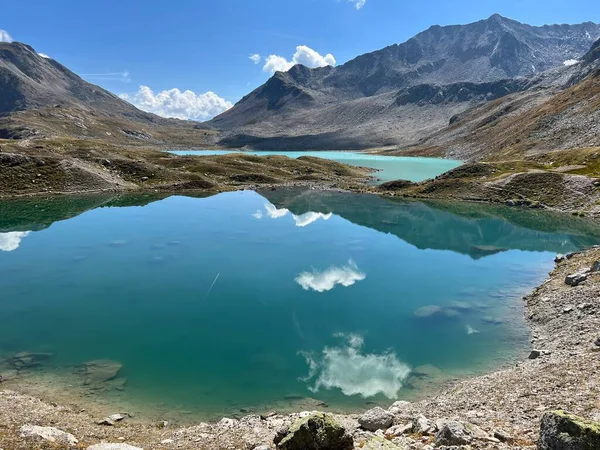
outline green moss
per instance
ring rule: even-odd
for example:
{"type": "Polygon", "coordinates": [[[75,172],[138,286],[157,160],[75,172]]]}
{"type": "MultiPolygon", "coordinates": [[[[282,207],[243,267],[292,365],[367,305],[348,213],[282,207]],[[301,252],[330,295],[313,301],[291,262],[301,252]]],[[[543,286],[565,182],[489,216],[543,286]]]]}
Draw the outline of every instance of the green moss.
{"type": "Polygon", "coordinates": [[[288,434],[278,443],[277,448],[281,450],[318,450],[322,449],[339,450],[349,450],[353,449],[353,442],[352,437],[347,434],[345,429],[338,424],[330,415],[318,412],[310,415],[293,423],[289,429],[288,434]]]}

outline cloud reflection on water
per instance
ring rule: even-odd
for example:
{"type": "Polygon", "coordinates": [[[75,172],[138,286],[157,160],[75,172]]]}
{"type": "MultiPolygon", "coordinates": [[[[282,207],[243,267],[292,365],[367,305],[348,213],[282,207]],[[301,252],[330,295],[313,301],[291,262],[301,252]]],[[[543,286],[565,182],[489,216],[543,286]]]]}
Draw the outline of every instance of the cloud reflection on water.
{"type": "Polygon", "coordinates": [[[313,290],[317,292],[323,292],[331,290],[338,285],[348,287],[366,278],[366,274],[360,271],[358,267],[354,261],[349,260],[348,265],[340,267],[332,266],[322,271],[314,270],[310,272],[306,271],[299,274],[294,280],[305,290],[313,290]]]}
{"type": "Polygon", "coordinates": [[[338,333],[333,335],[343,340],[345,345],[337,347],[325,347],[319,355],[314,355],[305,351],[299,354],[304,357],[309,367],[309,375],[301,380],[308,383],[314,380],[309,389],[313,392],[317,392],[322,388],[327,390],[338,388],[347,396],[358,395],[367,398],[382,394],[391,399],[396,399],[398,392],[403,386],[411,371],[410,367],[399,360],[395,354],[390,351],[380,354],[363,352],[364,340],[362,336],[355,334],[338,333]]]}
{"type": "MultiPolygon", "coordinates": [[[[278,219],[286,216],[290,213],[297,227],[305,227],[315,222],[320,219],[324,220],[328,220],[332,217],[332,213],[327,213],[327,214],[315,212],[307,212],[300,215],[293,214],[286,208],[278,208],[272,204],[266,203],[264,207],[268,217],[272,219],[278,219]]],[[[256,219],[261,220],[264,216],[262,210],[259,209],[251,215],[256,219]]]]}
{"type": "Polygon", "coordinates": [[[32,232],[28,231],[22,232],[14,232],[0,233],[0,251],[4,251],[8,252],[16,250],[20,245],[22,239],[28,236],[32,232]]]}

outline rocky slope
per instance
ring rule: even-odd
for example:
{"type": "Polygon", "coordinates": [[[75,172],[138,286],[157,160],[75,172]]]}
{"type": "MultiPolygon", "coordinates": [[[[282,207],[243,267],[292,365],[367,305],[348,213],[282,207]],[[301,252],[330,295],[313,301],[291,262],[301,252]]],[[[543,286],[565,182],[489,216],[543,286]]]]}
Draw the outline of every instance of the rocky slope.
{"type": "Polygon", "coordinates": [[[359,148],[412,143],[446,126],[451,117],[473,106],[530,87],[524,79],[581,58],[600,35],[600,26],[590,22],[578,25],[529,26],[494,14],[488,19],[470,24],[443,27],[434,26],[403,43],[360,56],[340,66],[311,69],[298,65],[284,73],[278,72],[262,86],[245,97],[232,108],[209,123],[225,132],[221,144],[233,146],[247,145],[264,148],[359,148]]]}
{"type": "Polygon", "coordinates": [[[66,136],[86,138],[100,138],[116,142],[142,143],[146,145],[165,143],[185,144],[189,142],[201,143],[209,139],[213,132],[206,126],[196,123],[163,118],[141,111],[108,91],[87,82],[58,62],[53,59],[41,56],[30,46],[18,42],[10,43],[0,42],[0,138],[18,139],[53,136],[66,136]]]}

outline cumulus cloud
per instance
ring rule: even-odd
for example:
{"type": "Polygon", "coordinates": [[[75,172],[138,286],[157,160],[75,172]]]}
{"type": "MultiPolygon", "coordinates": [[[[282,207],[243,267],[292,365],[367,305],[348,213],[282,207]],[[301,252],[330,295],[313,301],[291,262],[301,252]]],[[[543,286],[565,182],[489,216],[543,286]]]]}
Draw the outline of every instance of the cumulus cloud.
{"type": "Polygon", "coordinates": [[[273,73],[277,71],[287,71],[296,64],[302,64],[310,68],[329,66],[335,66],[336,60],[332,54],[328,54],[323,56],[316,51],[304,45],[296,46],[296,51],[290,62],[285,57],[277,55],[270,55],[265,58],[265,63],[263,67],[263,71],[273,73]]]}
{"type": "Polygon", "coordinates": [[[165,117],[182,119],[199,120],[199,121],[208,120],[232,107],[232,103],[220,97],[211,91],[201,94],[197,94],[189,90],[183,92],[176,88],[155,93],[152,89],[146,86],[140,86],[138,92],[132,95],[126,94],[120,94],[121,98],[128,101],[140,109],[165,117]]]}
{"type": "Polygon", "coordinates": [[[249,56],[249,59],[255,63],[253,64],[259,64],[262,58],[260,54],[253,54],[249,56]]]}
{"type": "Polygon", "coordinates": [[[356,9],[359,10],[366,4],[366,0],[347,0],[351,3],[353,3],[356,9]]]}
{"type": "MultiPolygon", "coordinates": [[[[326,213],[328,214],[313,212],[308,212],[301,215],[290,214],[292,217],[297,227],[305,227],[315,222],[320,219],[328,220],[332,217],[332,213],[326,213]]],[[[268,216],[273,219],[281,218],[287,216],[291,212],[285,208],[278,209],[274,205],[267,203],[265,205],[265,209],[268,216]]],[[[262,213],[259,209],[253,216],[258,219],[262,219],[262,213]]]]}
{"type": "Polygon", "coordinates": [[[366,279],[366,274],[360,271],[354,262],[350,260],[347,265],[342,267],[332,266],[321,272],[314,270],[311,272],[301,272],[294,280],[305,290],[313,290],[317,292],[323,292],[331,290],[338,285],[346,287],[352,286],[358,281],[366,279]]]}
{"type": "Polygon", "coordinates": [[[259,220],[262,219],[263,215],[262,211],[260,210],[256,210],[256,212],[251,215],[254,217],[254,218],[259,220]]]}
{"type": "Polygon", "coordinates": [[[360,335],[338,333],[336,337],[343,339],[345,345],[338,347],[325,347],[319,356],[304,352],[300,353],[305,359],[309,367],[309,375],[301,381],[308,382],[315,381],[308,388],[313,392],[317,392],[322,388],[327,390],[337,388],[341,390],[346,396],[359,395],[366,398],[381,394],[390,399],[396,399],[399,391],[410,374],[410,367],[400,361],[392,351],[380,354],[368,354],[363,352],[364,340],[360,335]]]}
{"type": "Polygon", "coordinates": [[[579,61],[575,59],[569,59],[563,62],[564,67],[565,66],[571,66],[579,63],[579,61]]]}
{"type": "Polygon", "coordinates": [[[11,36],[7,31],[0,29],[0,42],[7,42],[9,43],[13,41],[12,37],[11,36]]]}
{"type": "Polygon", "coordinates": [[[467,324],[466,327],[466,331],[468,335],[479,333],[479,331],[475,329],[471,326],[467,324]]]}
{"type": "Polygon", "coordinates": [[[26,231],[24,232],[14,232],[0,233],[0,251],[4,251],[8,252],[16,250],[20,246],[21,240],[30,234],[30,231],[26,231]]]}
{"type": "Polygon", "coordinates": [[[46,54],[42,53],[38,53],[39,56],[46,59],[51,59],[51,57],[46,54]]]}

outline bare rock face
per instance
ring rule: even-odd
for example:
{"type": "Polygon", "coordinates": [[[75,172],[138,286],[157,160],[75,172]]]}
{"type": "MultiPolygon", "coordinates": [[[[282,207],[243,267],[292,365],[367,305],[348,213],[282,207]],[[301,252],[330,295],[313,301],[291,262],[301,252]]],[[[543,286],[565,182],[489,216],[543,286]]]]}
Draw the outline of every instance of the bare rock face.
{"type": "Polygon", "coordinates": [[[77,445],[78,441],[73,435],[60,430],[54,427],[44,427],[26,424],[20,428],[20,436],[25,440],[35,442],[48,442],[60,445],[71,446],[77,445]]]}
{"type": "Polygon", "coordinates": [[[376,407],[370,410],[369,410],[362,415],[358,420],[358,421],[362,428],[368,431],[376,431],[382,429],[384,430],[389,428],[393,422],[394,416],[391,412],[387,411],[380,407],[376,407]]]}
{"type": "Polygon", "coordinates": [[[353,439],[331,416],[323,413],[317,412],[300,419],[294,423],[286,430],[277,434],[274,441],[278,450],[351,450],[354,448],[353,439]]]}
{"type": "Polygon", "coordinates": [[[561,410],[550,412],[543,414],[540,426],[540,435],[538,443],[538,450],[591,450],[600,449],[600,424],[595,422],[589,421],[561,410]]]}

